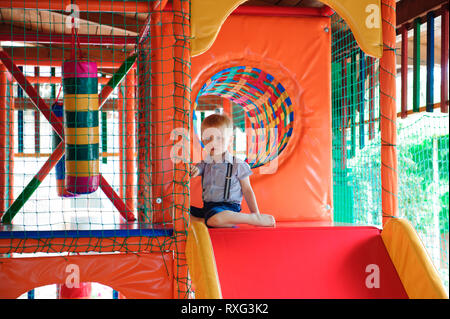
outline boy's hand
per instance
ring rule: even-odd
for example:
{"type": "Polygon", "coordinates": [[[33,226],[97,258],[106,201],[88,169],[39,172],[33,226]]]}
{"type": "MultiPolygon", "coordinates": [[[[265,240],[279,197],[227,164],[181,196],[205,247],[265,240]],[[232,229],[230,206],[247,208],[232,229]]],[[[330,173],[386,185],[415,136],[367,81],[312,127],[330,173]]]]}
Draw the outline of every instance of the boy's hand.
{"type": "Polygon", "coordinates": [[[190,173],[191,177],[195,177],[198,176],[200,171],[198,167],[194,165],[191,164],[190,169],[190,173]]]}

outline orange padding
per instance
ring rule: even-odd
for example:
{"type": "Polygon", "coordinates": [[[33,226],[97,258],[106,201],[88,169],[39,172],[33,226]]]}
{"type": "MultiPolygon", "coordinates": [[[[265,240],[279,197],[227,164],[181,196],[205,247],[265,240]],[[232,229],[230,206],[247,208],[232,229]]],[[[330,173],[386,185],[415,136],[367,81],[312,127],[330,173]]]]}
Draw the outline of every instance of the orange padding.
{"type": "Polygon", "coordinates": [[[221,291],[213,249],[209,233],[205,224],[201,222],[191,222],[188,234],[186,246],[186,256],[196,299],[221,299],[222,297],[221,291]]]}
{"type": "MultiPolygon", "coordinates": [[[[294,117],[292,134],[288,143],[278,157],[266,165],[254,169],[250,179],[260,211],[274,216],[277,222],[312,221],[331,221],[333,201],[332,166],[331,99],[331,31],[331,18],[290,18],[247,16],[230,16],[224,23],[214,43],[208,51],[192,59],[191,64],[192,88],[191,101],[195,100],[203,85],[218,72],[230,67],[247,66],[259,69],[273,76],[284,88],[291,100],[294,117]],[[301,36],[295,36],[292,30],[297,30],[301,36]]],[[[202,195],[201,178],[193,178],[191,182],[191,205],[202,207],[202,195]]],[[[201,160],[202,149],[198,137],[191,135],[193,163],[201,160]]],[[[242,212],[250,213],[247,203],[242,201],[242,212]]],[[[165,185],[169,176],[164,172],[164,180],[160,185],[165,185]]],[[[164,84],[164,89],[167,95],[170,87],[164,84]]],[[[167,111],[167,118],[174,115],[167,111]]],[[[171,155],[162,154],[166,159],[171,155]]],[[[271,143],[267,135],[266,142],[271,143]]],[[[166,172],[167,168],[159,171],[166,172]]]]}
{"type": "Polygon", "coordinates": [[[64,284],[68,279],[71,283],[78,270],[80,282],[97,282],[110,287],[119,292],[127,298],[173,298],[173,288],[172,253],[146,253],[130,254],[112,254],[69,256],[18,258],[8,258],[0,259],[0,299],[16,298],[30,290],[38,287],[53,284],[64,284]]]}
{"type": "Polygon", "coordinates": [[[406,219],[390,218],[385,225],[381,235],[384,243],[391,259],[396,269],[409,298],[414,299],[448,299],[448,297],[437,272],[420,239],[411,224],[406,219]]]}

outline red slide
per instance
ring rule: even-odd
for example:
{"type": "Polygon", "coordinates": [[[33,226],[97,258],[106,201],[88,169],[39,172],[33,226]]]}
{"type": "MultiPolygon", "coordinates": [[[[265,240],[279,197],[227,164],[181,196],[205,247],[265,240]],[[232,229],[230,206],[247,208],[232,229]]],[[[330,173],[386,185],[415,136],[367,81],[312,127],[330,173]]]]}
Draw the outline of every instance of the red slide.
{"type": "Polygon", "coordinates": [[[366,298],[408,298],[404,288],[385,248],[378,228],[353,226],[349,227],[333,226],[335,227],[296,227],[211,229],[209,230],[214,252],[223,298],[306,298],[310,299],[323,298],[347,298],[351,299],[366,298]]]}

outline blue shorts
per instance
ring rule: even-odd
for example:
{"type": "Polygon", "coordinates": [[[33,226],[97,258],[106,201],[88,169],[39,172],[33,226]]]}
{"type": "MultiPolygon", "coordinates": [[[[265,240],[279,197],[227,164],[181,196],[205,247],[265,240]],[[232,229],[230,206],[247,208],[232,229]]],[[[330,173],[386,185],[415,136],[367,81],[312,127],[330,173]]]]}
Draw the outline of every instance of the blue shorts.
{"type": "Polygon", "coordinates": [[[228,210],[228,211],[239,212],[241,211],[241,205],[237,203],[227,202],[204,202],[204,207],[200,208],[192,206],[190,207],[191,211],[191,215],[196,217],[205,219],[206,226],[208,219],[220,212],[228,210]]]}

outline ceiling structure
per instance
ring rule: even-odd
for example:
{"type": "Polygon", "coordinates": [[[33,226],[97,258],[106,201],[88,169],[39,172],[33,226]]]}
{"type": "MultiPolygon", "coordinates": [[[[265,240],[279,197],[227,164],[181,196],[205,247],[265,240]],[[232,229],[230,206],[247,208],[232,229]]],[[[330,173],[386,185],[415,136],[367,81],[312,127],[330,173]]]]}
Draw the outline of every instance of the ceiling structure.
{"type": "MultiPolygon", "coordinates": [[[[64,35],[70,36],[71,29],[64,27],[69,12],[29,9],[0,8],[0,35],[6,36],[11,34],[38,33],[64,35]]],[[[100,36],[129,36],[136,37],[146,21],[148,14],[132,13],[89,12],[80,12],[79,35],[100,36]]],[[[408,25],[417,17],[424,17],[429,11],[438,9],[449,0],[397,0],[397,26],[408,25]]],[[[41,60],[50,54],[56,59],[63,59],[69,50],[65,49],[62,44],[47,43],[31,44],[22,42],[23,50],[16,47],[12,48],[8,42],[1,42],[2,46],[7,52],[14,50],[14,56],[20,59],[19,55],[23,53],[22,61],[29,60],[32,55],[29,46],[35,46],[41,60]]],[[[242,6],[267,6],[290,7],[310,7],[319,8],[325,6],[322,2],[315,0],[249,0],[242,6]]],[[[102,45],[101,50],[90,49],[90,53],[100,55],[97,57],[107,56],[116,61],[121,61],[122,56],[126,55],[127,51],[133,50],[134,45],[102,45]]],[[[435,53],[440,55],[440,20],[436,18],[435,45],[435,53]]],[[[426,29],[425,24],[421,31],[422,57],[426,58],[426,29]]],[[[113,64],[107,64],[100,66],[103,70],[114,68],[113,64]]],[[[412,36],[411,34],[409,49],[412,50],[412,36]]],[[[435,60],[439,63],[440,57],[436,56],[435,60]]],[[[400,37],[398,37],[398,49],[400,46],[400,37]]]]}

